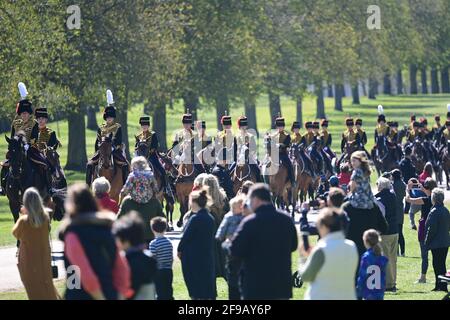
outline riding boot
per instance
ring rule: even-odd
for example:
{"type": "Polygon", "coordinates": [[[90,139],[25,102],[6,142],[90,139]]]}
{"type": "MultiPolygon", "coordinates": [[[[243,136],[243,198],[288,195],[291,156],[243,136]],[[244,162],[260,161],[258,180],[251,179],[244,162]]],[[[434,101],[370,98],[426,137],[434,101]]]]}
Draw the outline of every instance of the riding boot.
{"type": "Polygon", "coordinates": [[[121,167],[122,172],[123,184],[124,186],[128,178],[129,172],[128,167],[129,166],[125,165],[121,167]]]}
{"type": "Polygon", "coordinates": [[[89,163],[88,163],[86,167],[86,183],[89,187],[91,186],[93,171],[93,164],[89,163]]]}

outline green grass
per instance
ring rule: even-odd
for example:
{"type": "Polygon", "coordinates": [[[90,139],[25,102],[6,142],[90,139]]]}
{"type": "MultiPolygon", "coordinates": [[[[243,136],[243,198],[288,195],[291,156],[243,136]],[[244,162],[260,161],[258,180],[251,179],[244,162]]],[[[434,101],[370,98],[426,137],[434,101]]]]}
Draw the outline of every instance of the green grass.
{"type": "MultiPolygon", "coordinates": [[[[401,125],[409,123],[410,114],[415,113],[418,117],[427,116],[432,126],[434,114],[439,113],[444,119],[446,111],[446,105],[450,100],[450,95],[419,95],[415,96],[379,96],[377,100],[370,100],[363,97],[359,106],[351,105],[351,98],[344,98],[344,112],[334,111],[334,99],[325,98],[326,112],[327,116],[330,121],[330,131],[333,136],[333,150],[339,150],[341,132],[344,130],[344,120],[347,116],[362,117],[364,121],[364,127],[367,132],[369,141],[368,150],[373,144],[373,135],[377,114],[377,105],[382,103],[387,118],[398,121],[401,125]]],[[[439,293],[431,293],[433,276],[431,261],[428,273],[429,284],[417,285],[413,284],[420,272],[420,251],[416,231],[411,231],[405,223],[404,230],[407,247],[407,257],[398,259],[398,293],[386,293],[386,299],[440,299],[443,295],[439,293]]],[[[14,246],[15,241],[11,234],[13,224],[6,197],[0,197],[0,246],[14,246]]],[[[180,103],[176,103],[173,109],[167,108],[167,140],[169,145],[172,138],[173,132],[181,128],[181,115],[184,111],[180,103]]],[[[264,132],[270,127],[270,117],[267,96],[261,96],[257,101],[257,123],[260,134],[264,132]]],[[[128,125],[130,145],[134,143],[134,133],[139,130],[138,120],[142,113],[143,105],[137,105],[128,112],[128,125]]],[[[187,299],[188,295],[183,281],[180,264],[177,259],[174,266],[174,290],[176,299],[187,299]]],[[[216,112],[212,106],[207,106],[198,112],[199,119],[206,120],[209,132],[212,136],[216,127],[216,112]]],[[[286,118],[287,128],[295,118],[295,101],[287,97],[281,97],[282,114],[286,118]]],[[[66,164],[67,154],[67,122],[62,120],[59,124],[59,135],[63,145],[60,151],[62,165],[66,164]]],[[[303,120],[314,120],[316,111],[314,99],[305,99],[303,106],[303,120]]],[[[0,293],[0,299],[26,299],[26,295],[22,290],[0,293]]],[[[86,146],[88,156],[92,155],[94,147],[95,131],[86,130],[87,140],[86,146]]],[[[70,184],[76,181],[84,181],[84,174],[68,171],[66,175],[70,184]]],[[[217,281],[219,298],[224,299],[227,295],[226,283],[221,279],[217,281]]],[[[242,115],[244,111],[243,106],[233,106],[231,113],[234,125],[238,116],[242,115]]],[[[299,300],[303,297],[305,288],[294,290],[294,298],[299,300]]],[[[3,139],[0,143],[0,154],[6,154],[6,143],[3,139]]],[[[297,266],[298,254],[293,253],[293,265],[297,266]]],[[[58,223],[53,223],[53,232],[56,232],[58,223]]],[[[57,124],[52,122],[51,127],[57,131],[57,124]]],[[[101,123],[101,115],[97,114],[97,120],[101,123]]],[[[63,290],[63,284],[58,284],[58,288],[63,290]]],[[[174,217],[178,216],[177,209],[174,217]]],[[[449,259],[447,265],[450,265],[449,259]]]]}

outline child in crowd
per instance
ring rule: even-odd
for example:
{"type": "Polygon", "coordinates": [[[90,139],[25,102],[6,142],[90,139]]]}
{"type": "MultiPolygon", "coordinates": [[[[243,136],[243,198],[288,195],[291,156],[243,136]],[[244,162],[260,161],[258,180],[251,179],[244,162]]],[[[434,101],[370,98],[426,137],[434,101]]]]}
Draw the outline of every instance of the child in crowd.
{"type": "Polygon", "coordinates": [[[419,176],[419,182],[422,184],[424,184],[426,179],[428,178],[432,178],[433,172],[433,168],[431,162],[427,162],[424,167],[423,171],[422,172],[419,176]]]}
{"type": "Polygon", "coordinates": [[[350,168],[348,164],[349,163],[345,163],[341,166],[340,171],[340,172],[338,175],[339,182],[339,186],[346,192],[347,191],[347,187],[350,182],[351,175],[350,172],[350,168]]]}
{"type": "Polygon", "coordinates": [[[155,300],[155,285],[154,283],[157,270],[156,261],[145,248],[144,223],[137,213],[132,211],[114,222],[113,231],[118,243],[118,247],[125,252],[126,258],[128,262],[130,269],[133,294],[130,299],[135,300],[155,300]]]}
{"type": "MultiPolygon", "coordinates": [[[[230,202],[231,211],[225,215],[216,233],[216,239],[222,243],[225,250],[227,249],[234,234],[237,228],[241,222],[244,216],[243,213],[245,196],[235,196],[230,202]]],[[[233,260],[231,256],[227,253],[226,266],[226,274],[229,290],[229,300],[240,300],[241,297],[239,289],[239,265],[236,260],[233,260]]]]}
{"type": "Polygon", "coordinates": [[[320,183],[318,188],[317,191],[317,195],[322,195],[329,191],[330,187],[329,182],[326,177],[325,175],[321,175],[320,179],[320,183]]]}
{"type": "Polygon", "coordinates": [[[381,239],[380,235],[375,229],[368,229],[363,235],[364,246],[368,249],[362,256],[361,259],[357,283],[357,293],[358,299],[371,300],[383,300],[386,287],[386,267],[389,259],[382,254],[382,248],[380,243],[381,239]]]}
{"type": "Polygon", "coordinates": [[[172,268],[173,262],[173,246],[169,239],[164,236],[168,226],[166,219],[162,217],[156,217],[151,220],[151,226],[152,230],[155,235],[155,239],[151,241],[149,246],[151,254],[157,259],[158,269],[156,280],[156,286],[157,300],[173,300],[173,289],[172,285],[173,279],[173,272],[172,268]]]}

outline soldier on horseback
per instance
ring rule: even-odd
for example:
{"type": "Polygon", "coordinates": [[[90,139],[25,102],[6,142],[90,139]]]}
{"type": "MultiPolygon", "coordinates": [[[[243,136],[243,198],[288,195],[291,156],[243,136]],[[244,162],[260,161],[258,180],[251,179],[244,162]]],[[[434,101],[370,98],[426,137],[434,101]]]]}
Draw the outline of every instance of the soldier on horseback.
{"type": "MultiPolygon", "coordinates": [[[[27,144],[24,146],[28,161],[28,164],[33,171],[39,172],[50,195],[51,193],[51,184],[47,173],[48,165],[46,160],[38,148],[37,144],[39,136],[39,127],[38,123],[34,118],[32,104],[27,98],[28,93],[25,86],[22,82],[18,84],[21,99],[16,108],[16,117],[12,124],[11,134],[11,138],[21,135],[26,139],[27,144]]],[[[3,163],[1,173],[1,188],[0,193],[4,195],[6,187],[6,179],[9,168],[9,164],[10,154],[6,155],[7,160],[3,163]]],[[[28,175],[26,178],[28,188],[33,185],[32,175],[28,175]]]]}
{"type": "Polygon", "coordinates": [[[433,146],[432,144],[433,136],[433,132],[428,129],[428,123],[426,118],[421,118],[419,130],[419,134],[422,141],[427,154],[427,159],[434,165],[438,164],[437,163],[437,152],[433,146]]]}
{"type": "Polygon", "coordinates": [[[215,139],[215,150],[221,150],[225,148],[226,165],[230,165],[232,163],[236,162],[237,158],[237,143],[232,131],[232,120],[230,115],[224,115],[221,119],[221,123],[224,129],[218,133],[215,139]]]}
{"type": "MultiPolygon", "coordinates": [[[[386,123],[386,119],[384,113],[383,107],[380,105],[378,106],[378,110],[379,116],[378,114],[377,124],[374,135],[375,143],[374,149],[375,149],[377,153],[381,150],[387,151],[387,149],[386,140],[389,134],[390,129],[388,125],[386,123]]],[[[379,154],[376,155],[380,156],[379,154]]]]}
{"type": "Polygon", "coordinates": [[[416,139],[418,139],[420,135],[419,132],[420,123],[418,121],[414,121],[412,124],[412,129],[408,130],[407,137],[407,144],[410,144],[414,143],[416,139]]]}
{"type": "MultiPolygon", "coordinates": [[[[255,173],[257,182],[261,182],[263,181],[261,177],[261,172],[259,168],[258,163],[256,152],[256,141],[255,136],[247,131],[248,125],[248,120],[246,116],[239,117],[237,122],[239,129],[239,134],[235,137],[237,146],[236,151],[238,155],[241,155],[242,148],[247,148],[248,152],[248,160],[251,171],[255,173]]],[[[236,165],[235,161],[231,167],[230,166],[230,171],[232,171],[236,165]]]]}
{"type": "Polygon", "coordinates": [[[445,124],[445,128],[442,133],[441,138],[439,151],[439,155],[442,156],[443,150],[447,147],[448,143],[450,140],[450,120],[447,120],[445,124]]]}
{"type": "Polygon", "coordinates": [[[291,146],[291,137],[288,132],[284,130],[285,128],[285,119],[282,117],[277,117],[275,123],[277,132],[271,135],[270,136],[270,143],[269,147],[270,149],[274,147],[276,142],[277,148],[279,152],[279,160],[284,163],[287,169],[288,174],[288,178],[292,186],[295,187],[295,179],[292,164],[289,158],[287,149],[291,146]]]}
{"type": "MultiPolygon", "coordinates": [[[[195,143],[194,141],[195,137],[195,133],[193,129],[193,121],[192,114],[190,114],[188,109],[188,112],[183,115],[182,119],[183,129],[176,133],[172,145],[172,149],[179,148],[178,157],[184,155],[186,151],[190,156],[190,163],[193,164],[193,167],[197,174],[204,173],[205,171],[204,167],[196,157],[195,150],[195,143]]],[[[180,160],[184,163],[185,158],[180,160]]]]}
{"type": "Polygon", "coordinates": [[[445,130],[445,126],[442,125],[440,115],[435,115],[434,120],[435,120],[435,124],[433,126],[431,130],[432,131],[433,139],[434,140],[437,147],[439,147],[440,140],[440,135],[441,135],[443,130],[440,129],[442,128],[443,126],[445,130]]]}
{"type": "Polygon", "coordinates": [[[366,149],[365,146],[367,144],[368,138],[367,140],[367,135],[364,129],[362,129],[363,121],[361,118],[357,118],[355,121],[355,127],[356,125],[355,131],[358,137],[358,140],[360,145],[360,149],[364,151],[365,151],[366,154],[368,158],[370,158],[370,154],[369,153],[366,149]]]}
{"type": "Polygon", "coordinates": [[[165,188],[167,184],[166,177],[166,173],[159,160],[158,153],[159,141],[156,132],[150,130],[150,116],[141,116],[139,122],[142,131],[135,135],[136,142],[135,147],[135,151],[137,151],[140,143],[145,143],[148,149],[148,155],[146,155],[154,170],[158,171],[160,175],[162,184],[161,188],[165,188]]]}
{"type": "Polygon", "coordinates": [[[203,165],[203,169],[207,172],[211,172],[213,166],[215,162],[213,158],[212,159],[213,154],[213,150],[212,139],[206,132],[206,123],[203,119],[202,121],[197,121],[195,125],[196,132],[194,134],[194,147],[195,153],[197,157],[203,165]],[[208,146],[208,158],[206,162],[204,151],[208,146]]]}
{"type": "Polygon", "coordinates": [[[111,91],[107,90],[107,105],[104,110],[103,116],[104,122],[98,129],[95,144],[95,154],[88,162],[86,170],[86,184],[91,185],[92,178],[95,168],[98,164],[100,157],[99,149],[102,142],[108,139],[111,139],[112,145],[112,158],[114,163],[122,172],[123,183],[125,183],[129,173],[129,167],[128,162],[124,155],[121,124],[115,122],[116,118],[116,109],[114,106],[114,99],[111,91]]]}
{"type": "Polygon", "coordinates": [[[397,121],[391,121],[393,122],[388,122],[390,129],[387,139],[388,147],[394,150],[394,151],[396,155],[396,161],[400,161],[402,157],[402,151],[400,145],[398,130],[399,125],[397,121]]]}
{"type": "MultiPolygon", "coordinates": [[[[314,140],[313,123],[310,121],[305,122],[305,127],[308,131],[302,136],[299,132],[300,126],[299,122],[295,121],[292,126],[292,131],[295,133],[291,137],[291,144],[297,143],[298,144],[303,145],[304,149],[308,149],[314,140]]],[[[315,177],[312,160],[307,152],[302,152],[300,154],[305,164],[305,170],[311,177],[315,177]]]]}
{"type": "MultiPolygon", "coordinates": [[[[346,146],[357,145],[360,143],[359,136],[353,127],[354,127],[354,122],[353,118],[347,118],[346,121],[346,129],[343,133],[342,135],[341,146],[341,151],[342,155],[341,158],[344,156],[345,152],[344,153],[345,149],[346,146]]],[[[352,155],[348,155],[349,157],[352,155]]]]}

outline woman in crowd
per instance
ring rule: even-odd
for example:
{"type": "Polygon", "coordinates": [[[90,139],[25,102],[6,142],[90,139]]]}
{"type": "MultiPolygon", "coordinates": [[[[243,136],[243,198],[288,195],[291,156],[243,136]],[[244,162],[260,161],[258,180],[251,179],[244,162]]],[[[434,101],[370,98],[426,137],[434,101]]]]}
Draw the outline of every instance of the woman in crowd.
{"type": "Polygon", "coordinates": [[[343,230],[342,220],[338,212],[328,208],[324,208],[320,213],[317,220],[317,227],[321,238],[312,250],[305,251],[302,243],[300,250],[301,254],[308,257],[307,261],[300,271],[303,281],[309,282],[309,286],[305,294],[305,300],[356,300],[355,279],[358,263],[358,252],[354,241],[346,240],[343,230]]]}
{"type": "Polygon", "coordinates": [[[125,185],[122,190],[122,195],[127,195],[123,200],[120,207],[118,215],[119,218],[132,211],[138,212],[145,225],[145,239],[148,245],[154,239],[154,235],[151,229],[150,224],[151,219],[157,216],[165,217],[160,201],[156,197],[156,181],[147,161],[144,157],[134,157],[131,163],[132,172],[129,175],[125,185]]]}
{"type": "Polygon", "coordinates": [[[399,245],[400,256],[405,257],[405,241],[403,233],[404,213],[403,214],[404,203],[404,199],[406,195],[406,184],[404,183],[402,175],[400,169],[396,169],[392,171],[393,188],[396,198],[396,208],[398,229],[398,233],[399,237],[398,241],[399,245]]]}
{"type": "Polygon", "coordinates": [[[112,231],[112,227],[115,217],[111,212],[99,212],[97,202],[86,184],[75,184],[69,188],[65,206],[67,214],[60,227],[60,240],[64,242],[64,255],[68,281],[72,284],[66,288],[65,296],[66,300],[115,300],[129,297],[133,293],[130,289],[130,270],[126,260],[120,253],[115,241],[112,231]]]}
{"type": "Polygon", "coordinates": [[[58,293],[53,283],[51,260],[51,252],[49,240],[50,224],[49,215],[45,210],[40,196],[38,192],[35,188],[30,188],[25,191],[23,198],[23,206],[21,210],[21,215],[14,227],[12,232],[15,238],[20,241],[18,260],[18,267],[21,279],[23,283],[29,300],[54,300],[59,299],[58,293]]]}
{"type": "Polygon", "coordinates": [[[420,246],[422,263],[421,264],[421,273],[420,277],[415,283],[426,283],[426,275],[428,268],[428,250],[425,245],[425,224],[430,211],[432,207],[431,195],[433,190],[438,186],[435,180],[431,178],[427,178],[423,185],[419,184],[415,185],[418,181],[414,179],[410,179],[407,186],[407,194],[405,200],[409,203],[421,206],[421,217],[419,221],[418,232],[418,239],[420,246]],[[413,198],[409,195],[411,190],[417,186],[426,196],[418,198],[413,198]]]}
{"type": "Polygon", "coordinates": [[[432,192],[431,197],[433,207],[427,218],[425,226],[425,238],[424,243],[427,249],[432,251],[432,260],[435,276],[435,286],[433,291],[443,291],[448,292],[447,287],[447,283],[440,282],[437,276],[446,274],[446,260],[450,243],[450,214],[448,210],[444,205],[445,194],[442,189],[435,188],[432,192]]]}
{"type": "Polygon", "coordinates": [[[103,210],[108,210],[112,212],[117,214],[119,207],[116,201],[110,198],[109,194],[111,186],[108,180],[104,177],[101,177],[94,180],[92,184],[92,188],[100,209],[103,210]]]}
{"type": "Polygon", "coordinates": [[[398,241],[398,226],[396,204],[397,200],[395,194],[391,191],[392,185],[390,180],[386,178],[380,177],[377,181],[378,192],[375,196],[383,205],[385,209],[385,218],[388,224],[388,228],[381,236],[382,240],[381,244],[383,251],[389,262],[388,263],[386,273],[386,291],[396,291],[397,265],[398,241]]]}
{"type": "Polygon", "coordinates": [[[351,194],[349,198],[351,204],[354,208],[363,209],[372,209],[374,205],[374,198],[371,190],[370,181],[371,170],[369,164],[366,153],[363,151],[357,151],[352,154],[351,159],[351,163],[353,170],[349,187],[351,194]]]}
{"type": "Polygon", "coordinates": [[[216,228],[214,218],[209,212],[207,208],[212,205],[212,200],[208,193],[208,189],[204,186],[202,189],[193,191],[190,196],[190,201],[191,215],[178,246],[178,256],[181,260],[183,276],[191,299],[216,299],[216,294],[215,259],[214,257],[215,241],[214,237],[216,228]]]}

